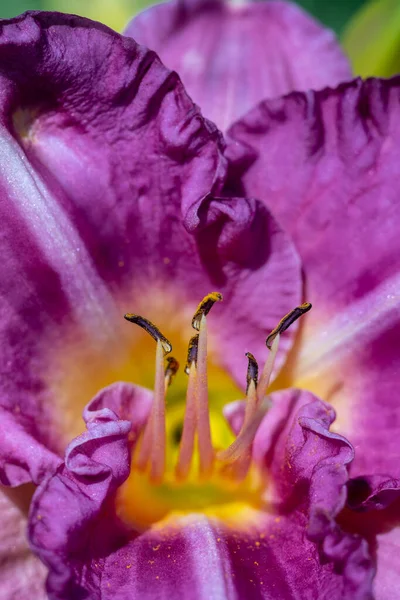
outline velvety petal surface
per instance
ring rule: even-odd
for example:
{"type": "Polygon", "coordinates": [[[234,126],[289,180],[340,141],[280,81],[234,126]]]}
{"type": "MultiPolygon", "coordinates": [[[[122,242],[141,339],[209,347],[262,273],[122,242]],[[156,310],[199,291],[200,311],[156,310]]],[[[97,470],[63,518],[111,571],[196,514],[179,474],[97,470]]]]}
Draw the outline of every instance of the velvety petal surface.
{"type": "MultiPolygon", "coordinates": [[[[1,23],[0,46],[0,214],[2,225],[0,244],[2,258],[0,320],[1,407],[8,412],[11,439],[2,456],[13,465],[22,461],[13,455],[11,425],[15,422],[17,434],[38,445],[35,452],[27,453],[30,463],[4,475],[5,483],[22,483],[41,473],[48,458],[44,447],[62,453],[66,440],[82,431],[81,411],[87,402],[102,388],[121,379],[153,386],[154,343],[148,335],[122,320],[125,312],[137,312],[154,321],[171,339],[180,360],[184,363],[192,314],[202,297],[217,287],[227,300],[211,319],[212,361],[231,371],[236,378],[245,381],[245,360],[241,353],[251,346],[265,355],[264,336],[300,299],[299,259],[289,240],[263,205],[250,199],[215,197],[221,187],[225,171],[222,140],[214,125],[205,120],[190,100],[176,74],[166,70],[154,53],[96,23],[75,16],[33,12],[1,23]]],[[[282,350],[288,349],[292,338],[290,333],[282,350]]],[[[29,448],[27,440],[17,447],[29,448]]]]}
{"type": "Polygon", "coordinates": [[[27,519],[0,488],[0,512],[1,524],[0,547],[0,568],[1,572],[0,583],[0,597],[5,600],[19,600],[23,598],[32,598],[32,600],[46,600],[45,585],[46,569],[37,557],[33,555],[29,548],[26,536],[27,519]]]}
{"type": "Polygon", "coordinates": [[[266,474],[265,511],[249,508],[228,525],[218,519],[200,514],[176,515],[141,533],[122,526],[116,519],[112,509],[115,488],[129,472],[127,427],[110,412],[100,411],[88,424],[89,432],[75,440],[68,450],[65,464],[47,483],[43,483],[35,494],[30,517],[30,534],[33,547],[51,570],[48,582],[49,598],[70,600],[85,591],[94,599],[154,598],[209,597],[217,599],[272,598],[300,598],[369,599],[373,569],[365,541],[357,536],[342,533],[334,518],[343,507],[346,497],[347,466],[353,456],[353,449],[345,439],[328,431],[335,411],[306,392],[292,391],[274,395],[275,404],[263,422],[254,443],[254,458],[266,474]],[[59,503],[56,511],[54,497],[59,503]]]}
{"type": "Polygon", "coordinates": [[[224,130],[262,99],[279,96],[295,90],[319,89],[351,78],[350,66],[332,32],[324,28],[293,3],[276,1],[234,3],[221,0],[176,0],[154,6],[135,17],[125,30],[126,34],[156,51],[167,66],[177,71],[192,98],[201,108],[202,112],[224,130]]]}
{"type": "Polygon", "coordinates": [[[398,161],[400,142],[400,79],[386,81],[371,80],[340,85],[338,89],[306,94],[293,94],[284,99],[262,103],[232,128],[228,154],[231,161],[231,189],[238,189],[261,198],[274,212],[280,222],[292,236],[304,264],[306,298],[314,304],[309,319],[304,323],[298,343],[279,386],[296,385],[310,389],[326,400],[332,401],[338,412],[337,430],[350,438],[356,449],[356,458],[351,468],[353,475],[386,473],[399,477],[399,445],[400,419],[398,410],[400,309],[399,231],[400,227],[398,161]]]}
{"type": "Polygon", "coordinates": [[[130,434],[143,425],[140,410],[148,402],[147,392],[135,387],[116,384],[103,391],[86,409],[87,431],[71,442],[66,451],[65,463],[60,467],[57,474],[43,482],[36,492],[31,505],[29,529],[32,547],[50,569],[47,587],[51,598],[79,598],[82,591],[81,579],[85,579],[83,585],[91,598],[99,598],[100,573],[95,566],[108,555],[119,536],[119,526],[113,510],[107,509],[107,501],[111,500],[117,488],[128,476],[130,467],[130,434]],[[130,421],[120,419],[110,407],[121,407],[129,413],[139,409],[138,419],[130,421]],[[95,570],[86,575],[83,568],[86,555],[94,559],[95,570]],[[107,408],[100,408],[104,402],[107,408]]]}
{"type": "Polygon", "coordinates": [[[377,550],[376,548],[377,571],[376,577],[374,583],[374,592],[376,600],[390,600],[400,594],[400,576],[398,566],[398,557],[400,549],[400,528],[399,517],[400,503],[397,503],[396,509],[393,512],[393,517],[394,523],[390,526],[384,525],[377,534],[376,538],[377,550]]]}

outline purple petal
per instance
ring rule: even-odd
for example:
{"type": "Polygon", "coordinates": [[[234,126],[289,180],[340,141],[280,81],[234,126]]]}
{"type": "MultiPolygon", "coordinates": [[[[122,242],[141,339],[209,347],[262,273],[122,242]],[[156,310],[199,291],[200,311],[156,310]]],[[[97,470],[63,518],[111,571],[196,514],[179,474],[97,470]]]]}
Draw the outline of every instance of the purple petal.
{"type": "Polygon", "coordinates": [[[103,419],[107,421],[116,415],[123,420],[128,420],[132,423],[131,432],[136,435],[140,432],[146,422],[150,412],[153,396],[152,392],[148,389],[122,382],[118,382],[101,390],[85,408],[83,412],[83,418],[86,424],[103,419]]]}
{"type": "Polygon", "coordinates": [[[335,600],[365,599],[371,584],[366,563],[363,575],[368,585],[349,585],[341,573],[334,573],[331,566],[319,563],[315,544],[304,538],[304,523],[300,517],[264,517],[260,513],[244,531],[227,530],[223,525],[202,515],[191,515],[158,532],[150,530],[111,555],[106,562],[101,587],[102,598],[120,600],[129,597],[147,600],[157,597],[177,599],[181,597],[197,599],[210,598],[229,600],[252,598],[264,599],[275,598],[331,598],[335,600]]]}
{"type": "Polygon", "coordinates": [[[290,370],[280,384],[304,387],[333,402],[338,412],[337,430],[351,439],[357,451],[352,475],[386,473],[399,477],[398,442],[400,423],[398,412],[400,309],[399,241],[400,214],[398,210],[398,155],[400,144],[399,78],[388,81],[372,80],[341,85],[337,90],[306,94],[294,94],[282,100],[262,103],[229,131],[232,139],[228,153],[231,160],[231,190],[236,186],[265,201],[293,238],[303,261],[308,301],[313,302],[313,309],[302,330],[301,341],[290,370]]]}
{"type": "Polygon", "coordinates": [[[400,497],[400,480],[391,478],[383,475],[375,475],[367,477],[360,477],[351,479],[348,483],[349,496],[346,504],[353,509],[361,511],[370,510],[382,510],[389,506],[400,497]]]}
{"type": "Polygon", "coordinates": [[[201,107],[203,114],[214,121],[223,130],[263,99],[282,95],[294,90],[320,89],[329,85],[334,86],[351,77],[350,67],[332,32],[325,29],[294,4],[283,2],[249,2],[238,5],[222,1],[209,1],[188,0],[163,3],[150,8],[134,18],[127,28],[125,33],[145,45],[155,50],[168,67],[177,71],[192,98],[201,107]]]}
{"type": "MultiPolygon", "coordinates": [[[[379,600],[390,600],[400,594],[400,575],[398,567],[398,558],[400,550],[400,528],[397,526],[385,531],[384,527],[381,533],[378,533],[376,540],[378,545],[377,558],[377,572],[374,584],[375,597],[379,600]]],[[[396,510],[393,514],[393,518],[398,518],[400,507],[398,502],[396,510]]]]}
{"type": "Polygon", "coordinates": [[[22,484],[31,481],[37,484],[49,473],[54,472],[61,462],[61,458],[47,448],[42,436],[39,441],[35,439],[35,435],[30,435],[24,426],[24,422],[20,423],[12,414],[6,410],[0,409],[0,421],[2,425],[2,433],[0,441],[0,482],[2,485],[13,486],[22,484]]]}
{"type": "Polygon", "coordinates": [[[124,315],[110,291],[131,275],[131,269],[118,266],[131,255],[140,238],[137,233],[139,204],[144,203],[142,230],[149,214],[145,205],[148,197],[159,203],[161,193],[168,203],[176,189],[176,208],[199,201],[214,186],[221,163],[216,131],[199,116],[176,77],[170,74],[151,53],[102,26],[78,18],[46,13],[28,14],[2,23],[0,67],[3,93],[0,102],[1,140],[0,181],[2,233],[1,250],[3,265],[0,283],[2,292],[1,329],[2,407],[9,411],[10,444],[1,451],[6,461],[19,464],[3,478],[13,485],[36,475],[45,461],[43,446],[60,452],[71,431],[81,430],[81,408],[102,386],[119,378],[104,369],[104,362],[116,369],[109,357],[118,355],[118,347],[124,347],[112,322],[124,315]],[[25,450],[37,442],[35,452],[26,453],[30,465],[19,468],[20,458],[13,455],[12,419],[17,423],[14,446],[25,450]],[[90,362],[96,347],[103,355],[103,369],[90,362]],[[143,153],[137,137],[148,140],[148,152],[143,153]],[[87,386],[76,372],[86,373],[87,386]],[[140,164],[140,156],[147,156],[147,164],[140,164]]]}
{"type": "MultiPolygon", "coordinates": [[[[11,442],[2,453],[7,464],[14,465],[2,479],[9,484],[41,478],[48,458],[46,447],[59,454],[71,436],[82,432],[81,409],[104,386],[126,379],[152,385],[152,373],[142,334],[122,321],[126,311],[142,312],[161,327],[175,323],[173,331],[185,353],[192,313],[203,295],[218,287],[228,300],[214,319],[214,359],[244,381],[245,361],[241,354],[249,347],[265,355],[264,334],[300,300],[301,286],[298,256],[285,234],[261,204],[248,199],[216,199],[210,194],[220,189],[225,170],[220,135],[212,124],[205,121],[187,96],[178,78],[164,67],[153,53],[100,25],[77,17],[46,13],[30,13],[2,23],[0,40],[2,154],[0,158],[0,181],[2,233],[1,250],[3,265],[0,282],[3,297],[0,325],[1,335],[2,407],[9,412],[11,442]],[[16,423],[16,435],[25,436],[17,448],[37,443],[35,452],[25,454],[29,464],[22,465],[12,446],[12,422],[16,423]]],[[[288,350],[294,333],[290,332],[282,349],[288,350]]]]}
{"type": "Polygon", "coordinates": [[[107,409],[93,421],[89,421],[89,433],[73,442],[68,451],[66,462],[50,480],[41,485],[35,495],[30,520],[31,544],[50,569],[48,588],[51,598],[68,600],[86,592],[93,598],[111,599],[168,597],[217,598],[329,597],[334,600],[370,598],[373,569],[365,541],[358,537],[343,533],[335,523],[335,517],[343,507],[346,497],[347,465],[353,458],[352,446],[343,438],[328,431],[335,414],[332,409],[306,392],[292,391],[274,395],[274,405],[261,426],[254,444],[254,459],[268,471],[266,493],[272,488],[275,498],[269,497],[264,511],[249,508],[244,517],[239,513],[234,525],[227,526],[217,518],[210,519],[198,513],[172,518],[140,534],[132,530],[123,530],[112,509],[115,488],[128,475],[127,428],[107,409]]]}
{"type": "Polygon", "coordinates": [[[33,600],[46,600],[45,586],[46,568],[30,550],[26,538],[26,530],[27,520],[11,500],[5,495],[4,491],[0,490],[0,515],[1,521],[0,554],[1,575],[0,582],[0,597],[5,600],[16,600],[20,598],[29,598],[33,600]]]}
{"type": "Polygon", "coordinates": [[[398,566],[398,554],[400,547],[400,531],[399,524],[400,504],[400,481],[381,476],[357,478],[348,482],[349,495],[347,504],[352,510],[345,510],[340,517],[341,524],[348,531],[360,534],[368,540],[376,558],[377,572],[374,582],[375,597],[380,600],[389,600],[398,596],[400,592],[400,576],[398,566]]]}
{"type": "MultiPolygon", "coordinates": [[[[128,421],[121,421],[109,408],[97,411],[87,423],[88,431],[77,438],[67,448],[65,462],[59,470],[57,475],[44,481],[35,493],[32,503],[29,530],[33,548],[40,556],[50,570],[47,586],[52,598],[75,598],[81,591],[78,573],[82,573],[83,561],[88,551],[87,544],[92,548],[91,553],[101,561],[100,557],[110,553],[118,533],[118,524],[114,514],[109,515],[105,504],[113,495],[118,486],[128,477],[130,468],[129,434],[132,424],[128,421]],[[63,519],[59,519],[59,514],[63,514],[63,519]]],[[[99,574],[95,571],[87,576],[85,584],[93,599],[98,597],[99,574]]],[[[109,389],[111,405],[116,393],[116,389],[109,389]]]]}

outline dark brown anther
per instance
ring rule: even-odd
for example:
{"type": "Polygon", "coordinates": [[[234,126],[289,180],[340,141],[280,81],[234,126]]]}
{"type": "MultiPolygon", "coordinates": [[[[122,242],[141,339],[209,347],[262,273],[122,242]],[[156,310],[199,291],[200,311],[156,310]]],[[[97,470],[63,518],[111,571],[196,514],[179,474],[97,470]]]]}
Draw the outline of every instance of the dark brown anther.
{"type": "Polygon", "coordinates": [[[247,394],[250,384],[253,380],[255,387],[257,387],[258,379],[258,364],[253,354],[248,351],[245,355],[248,359],[248,364],[246,382],[247,382],[246,393],[247,394]]]}
{"type": "Polygon", "coordinates": [[[198,331],[200,330],[200,326],[202,315],[206,316],[209,312],[214,304],[219,301],[223,300],[222,294],[218,292],[212,292],[203,298],[203,299],[198,306],[192,320],[192,327],[198,331]]]}
{"type": "Polygon", "coordinates": [[[311,309],[312,307],[311,303],[306,302],[295,308],[282,318],[278,325],[273,330],[268,336],[266,340],[266,345],[270,350],[274,340],[277,335],[282,333],[286,330],[299,318],[311,309]]]}
{"type": "Polygon", "coordinates": [[[177,372],[179,368],[179,363],[174,357],[170,356],[166,358],[167,365],[165,369],[165,377],[167,381],[168,386],[171,385],[173,379],[177,372]]]}
{"type": "Polygon", "coordinates": [[[196,364],[197,362],[198,342],[199,338],[199,334],[196,334],[190,339],[188,349],[187,360],[184,372],[189,376],[190,368],[193,362],[196,364]]]}
{"type": "Polygon", "coordinates": [[[123,316],[128,321],[136,324],[142,328],[155,340],[160,342],[163,348],[165,355],[172,351],[172,346],[168,339],[165,337],[155,325],[145,318],[135,314],[128,313],[123,316]]]}

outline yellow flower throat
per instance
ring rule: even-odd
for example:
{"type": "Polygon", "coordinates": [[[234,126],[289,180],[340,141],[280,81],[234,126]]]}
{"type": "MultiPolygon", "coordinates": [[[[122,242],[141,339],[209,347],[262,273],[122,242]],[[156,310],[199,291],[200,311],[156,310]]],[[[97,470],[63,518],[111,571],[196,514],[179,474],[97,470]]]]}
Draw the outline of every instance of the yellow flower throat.
{"type": "Polygon", "coordinates": [[[192,326],[196,333],[189,342],[185,372],[188,376],[184,417],[180,423],[174,425],[174,435],[167,431],[166,406],[166,395],[179,366],[178,361],[170,355],[173,346],[154,324],[139,315],[128,313],[125,318],[143,329],[156,340],[155,379],[152,409],[133,453],[131,474],[119,492],[117,503],[121,518],[138,528],[143,529],[179,514],[199,512],[215,516],[223,520],[238,516],[238,512],[250,508],[260,509],[263,503],[262,492],[265,488],[265,477],[252,462],[252,444],[258,428],[266,412],[268,404],[266,396],[278,349],[280,336],[296,319],[310,309],[311,305],[306,303],[296,308],[283,318],[267,338],[266,343],[270,352],[258,382],[258,364],[252,354],[247,353],[248,362],[246,402],[243,423],[237,436],[225,449],[221,449],[221,418],[210,418],[208,388],[207,353],[207,314],[215,303],[222,301],[222,294],[213,292],[205,297],[199,305],[192,320],[192,326]],[[214,435],[215,445],[212,440],[211,429],[214,435]]]}

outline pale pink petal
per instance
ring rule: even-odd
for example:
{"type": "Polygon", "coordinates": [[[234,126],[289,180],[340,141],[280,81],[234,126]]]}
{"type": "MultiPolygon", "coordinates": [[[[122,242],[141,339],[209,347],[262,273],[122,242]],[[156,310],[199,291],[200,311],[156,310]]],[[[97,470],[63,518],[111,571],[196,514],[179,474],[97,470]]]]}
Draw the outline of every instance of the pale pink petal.
{"type": "Polygon", "coordinates": [[[176,0],[154,6],[137,15],[126,29],[125,33],[145,45],[155,50],[168,67],[177,71],[192,98],[200,107],[204,115],[211,119],[223,130],[263,99],[282,95],[294,90],[320,89],[327,86],[334,86],[351,77],[350,66],[332,32],[324,28],[294,3],[274,1],[236,3],[220,0],[176,0]]]}

